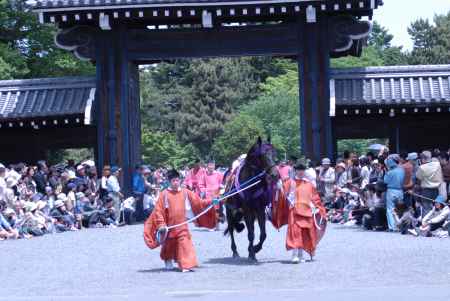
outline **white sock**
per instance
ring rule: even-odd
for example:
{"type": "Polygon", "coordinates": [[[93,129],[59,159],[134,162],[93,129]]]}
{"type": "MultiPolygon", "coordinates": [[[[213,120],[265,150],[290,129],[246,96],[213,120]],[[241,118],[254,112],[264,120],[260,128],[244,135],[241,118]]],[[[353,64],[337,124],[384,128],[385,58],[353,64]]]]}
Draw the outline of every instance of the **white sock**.
{"type": "Polygon", "coordinates": [[[165,268],[169,270],[169,269],[173,269],[173,261],[171,260],[166,260],[165,263],[165,268]]]}

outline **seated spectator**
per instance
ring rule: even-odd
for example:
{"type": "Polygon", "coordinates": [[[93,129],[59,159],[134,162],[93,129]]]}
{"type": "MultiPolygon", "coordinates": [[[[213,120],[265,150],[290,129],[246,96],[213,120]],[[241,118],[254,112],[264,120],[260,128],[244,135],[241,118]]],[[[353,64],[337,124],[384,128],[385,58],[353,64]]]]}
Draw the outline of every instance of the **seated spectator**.
{"type": "Polygon", "coordinates": [[[103,205],[101,209],[101,223],[104,225],[108,225],[114,227],[117,225],[116,211],[114,207],[114,199],[108,196],[103,200],[103,205]]]}
{"type": "Polygon", "coordinates": [[[136,201],[134,197],[129,197],[122,202],[120,210],[120,216],[119,221],[120,225],[125,225],[123,224],[131,225],[133,222],[134,217],[134,213],[136,212],[135,208],[136,204],[136,201]]]}
{"type": "Polygon", "coordinates": [[[442,227],[446,222],[448,218],[450,213],[450,209],[445,198],[440,195],[434,200],[434,205],[431,211],[424,217],[422,221],[422,225],[420,228],[421,235],[426,236],[433,236],[435,231],[439,229],[444,230],[442,227]]]}
{"type": "MultiPolygon", "coordinates": [[[[6,209],[6,204],[4,201],[0,201],[0,240],[9,239],[15,239],[19,238],[19,234],[17,230],[12,227],[3,214],[6,209]]],[[[8,213],[7,211],[6,214],[8,213]]]]}
{"type": "Polygon", "coordinates": [[[393,211],[394,220],[398,231],[403,235],[407,234],[408,232],[414,235],[416,226],[418,221],[415,217],[412,209],[402,200],[397,202],[393,211]]]}
{"type": "Polygon", "coordinates": [[[65,194],[62,193],[58,195],[58,199],[55,202],[54,208],[51,212],[51,216],[55,219],[55,227],[57,232],[74,231],[78,229],[75,226],[76,221],[74,215],[68,211],[65,204],[67,200],[67,198],[65,194]]]}
{"type": "Polygon", "coordinates": [[[25,205],[25,215],[23,220],[21,223],[22,227],[21,232],[32,236],[41,236],[47,233],[47,227],[45,218],[38,214],[38,205],[33,202],[27,202],[25,205]]]}
{"type": "Polygon", "coordinates": [[[370,210],[363,216],[362,225],[368,230],[384,231],[387,227],[386,211],[384,199],[381,192],[376,190],[376,184],[369,184],[366,186],[367,194],[366,205],[370,210]]]}

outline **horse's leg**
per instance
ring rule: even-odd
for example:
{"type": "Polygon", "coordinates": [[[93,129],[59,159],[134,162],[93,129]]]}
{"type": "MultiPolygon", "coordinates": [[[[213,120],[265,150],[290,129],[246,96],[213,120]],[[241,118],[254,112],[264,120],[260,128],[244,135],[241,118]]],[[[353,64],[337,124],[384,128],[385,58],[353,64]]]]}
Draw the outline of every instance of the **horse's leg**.
{"type": "Polygon", "coordinates": [[[255,256],[255,252],[253,244],[255,236],[254,231],[255,216],[253,212],[246,211],[244,215],[246,225],[248,233],[249,247],[248,245],[249,259],[250,261],[255,262],[257,261],[255,256]]]}
{"type": "Polygon", "coordinates": [[[254,248],[255,253],[257,253],[260,251],[261,251],[263,244],[266,239],[267,235],[266,234],[266,219],[265,212],[264,208],[258,210],[258,215],[257,217],[258,223],[260,230],[260,238],[258,243],[254,248]]]}
{"type": "Polygon", "coordinates": [[[231,247],[233,254],[233,258],[239,258],[239,255],[237,251],[237,248],[234,237],[234,223],[231,211],[230,209],[226,208],[227,226],[227,230],[230,236],[231,240],[231,247]]]}

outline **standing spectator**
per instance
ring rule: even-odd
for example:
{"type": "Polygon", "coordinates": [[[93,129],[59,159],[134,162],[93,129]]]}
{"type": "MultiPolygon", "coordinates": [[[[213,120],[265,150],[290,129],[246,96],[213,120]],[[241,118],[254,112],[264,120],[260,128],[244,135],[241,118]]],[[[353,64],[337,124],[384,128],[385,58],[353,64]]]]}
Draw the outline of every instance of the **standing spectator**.
{"type": "MultiPolygon", "coordinates": [[[[403,169],[405,173],[405,175],[403,187],[404,191],[409,191],[413,189],[414,187],[413,177],[414,167],[411,162],[407,160],[408,156],[408,154],[401,154],[400,156],[400,160],[401,166],[403,169]]],[[[408,209],[412,204],[412,197],[409,193],[404,196],[404,201],[405,205],[408,209]]]]}
{"type": "Polygon", "coordinates": [[[136,201],[136,208],[135,217],[138,222],[143,220],[144,219],[143,212],[143,200],[144,194],[146,190],[144,175],[143,170],[144,172],[144,166],[138,166],[140,165],[136,166],[135,171],[132,176],[132,183],[133,195],[136,201]]]}
{"type": "Polygon", "coordinates": [[[378,161],[380,160],[376,159],[372,161],[372,165],[369,182],[372,183],[376,183],[383,180],[385,172],[384,173],[383,165],[378,161]]]}
{"type": "MultiPolygon", "coordinates": [[[[307,168],[305,171],[305,178],[309,181],[311,182],[315,189],[316,187],[317,189],[317,173],[315,169],[315,164],[313,161],[309,160],[308,161],[306,164],[307,168]]],[[[292,168],[292,178],[296,177],[295,176],[295,172],[293,166],[292,168]]]]}
{"type": "Polygon", "coordinates": [[[348,168],[348,179],[349,183],[356,186],[357,187],[359,187],[361,183],[361,172],[360,163],[358,159],[359,158],[353,158],[351,161],[350,167],[349,165],[348,168]]]}
{"type": "Polygon", "coordinates": [[[435,200],[439,194],[439,189],[443,181],[442,171],[440,163],[432,160],[432,156],[430,151],[424,151],[421,155],[421,160],[422,164],[418,169],[416,175],[417,178],[420,182],[421,194],[424,198],[421,199],[421,204],[423,211],[423,215],[426,215],[433,208],[432,203],[429,199],[435,200]]]}
{"type": "Polygon", "coordinates": [[[342,189],[342,188],[346,187],[347,183],[347,173],[345,172],[346,168],[345,163],[341,162],[337,164],[335,169],[336,175],[336,185],[337,187],[342,189]]]}
{"type": "Polygon", "coordinates": [[[47,185],[47,177],[48,169],[45,161],[38,161],[37,164],[37,171],[34,175],[33,178],[36,184],[36,188],[37,192],[44,194],[45,192],[45,188],[47,185]]]}
{"type": "Polygon", "coordinates": [[[6,188],[6,169],[4,165],[2,164],[0,164],[0,201],[4,199],[4,196],[6,188]]]}
{"type": "Polygon", "coordinates": [[[112,166],[111,169],[111,174],[107,180],[107,188],[108,194],[113,200],[114,204],[114,208],[116,212],[120,212],[120,206],[123,195],[121,191],[120,183],[119,182],[119,178],[121,169],[120,168],[116,166],[112,166]]]}
{"type": "Polygon", "coordinates": [[[89,180],[87,175],[86,174],[86,167],[83,165],[81,164],[77,166],[76,171],[77,171],[76,178],[74,181],[77,186],[78,187],[83,186],[87,187],[88,186],[88,182],[89,180]]]}
{"type": "Polygon", "coordinates": [[[450,169],[449,154],[444,152],[443,151],[440,155],[440,160],[442,171],[443,176],[443,180],[445,184],[447,190],[447,194],[449,194],[450,192],[450,169]]]}
{"type": "Polygon", "coordinates": [[[29,192],[30,193],[34,194],[36,192],[37,186],[37,185],[34,179],[35,172],[33,168],[34,167],[29,166],[26,170],[26,174],[24,176],[23,183],[25,184],[26,188],[29,192]]]}
{"type": "Polygon", "coordinates": [[[335,173],[335,170],[330,166],[332,161],[328,158],[324,158],[322,161],[322,165],[319,169],[319,190],[321,194],[325,197],[325,204],[328,204],[332,202],[334,198],[335,173]]]}
{"type": "Polygon", "coordinates": [[[96,166],[90,166],[88,172],[88,189],[89,189],[91,193],[97,194],[99,190],[100,182],[98,178],[96,166]]]}
{"type": "Polygon", "coordinates": [[[384,178],[384,181],[387,186],[386,197],[386,211],[388,227],[390,231],[396,231],[396,225],[393,213],[396,204],[399,200],[403,200],[403,188],[405,175],[405,171],[399,166],[397,161],[392,157],[388,157],[385,162],[388,170],[384,178]]]}
{"type": "Polygon", "coordinates": [[[108,192],[107,181],[111,174],[111,167],[108,165],[103,166],[102,175],[100,182],[100,199],[104,199],[106,196],[108,192]]]}
{"type": "Polygon", "coordinates": [[[361,189],[364,189],[370,182],[370,178],[371,168],[369,159],[366,157],[362,157],[360,161],[361,167],[361,189]]]}
{"type": "Polygon", "coordinates": [[[48,178],[48,182],[50,186],[53,190],[57,190],[61,186],[61,181],[59,173],[56,168],[52,167],[49,170],[48,178]]]}

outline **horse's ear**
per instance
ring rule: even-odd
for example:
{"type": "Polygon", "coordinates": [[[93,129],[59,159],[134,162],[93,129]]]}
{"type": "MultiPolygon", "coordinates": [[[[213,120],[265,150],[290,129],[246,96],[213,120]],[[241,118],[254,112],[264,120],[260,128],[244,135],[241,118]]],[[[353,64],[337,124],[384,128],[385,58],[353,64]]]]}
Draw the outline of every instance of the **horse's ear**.
{"type": "Polygon", "coordinates": [[[258,145],[262,145],[262,140],[260,136],[258,136],[257,143],[258,145]]]}

